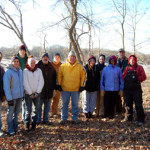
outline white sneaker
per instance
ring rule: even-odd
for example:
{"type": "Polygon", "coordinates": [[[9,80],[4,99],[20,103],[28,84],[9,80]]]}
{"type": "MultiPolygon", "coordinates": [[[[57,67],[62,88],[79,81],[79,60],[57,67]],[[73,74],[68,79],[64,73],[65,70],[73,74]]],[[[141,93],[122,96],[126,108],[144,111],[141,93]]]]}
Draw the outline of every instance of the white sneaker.
{"type": "Polygon", "coordinates": [[[0,132],[0,137],[4,135],[4,133],[1,129],[0,132]]]}

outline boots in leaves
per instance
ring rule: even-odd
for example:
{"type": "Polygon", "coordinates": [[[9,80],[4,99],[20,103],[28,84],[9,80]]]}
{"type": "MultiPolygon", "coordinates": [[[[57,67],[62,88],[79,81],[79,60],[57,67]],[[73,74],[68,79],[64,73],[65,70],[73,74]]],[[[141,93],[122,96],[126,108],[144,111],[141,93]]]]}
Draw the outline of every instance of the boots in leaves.
{"type": "Polygon", "coordinates": [[[31,124],[27,123],[25,125],[25,129],[28,133],[29,131],[29,129],[30,125],[31,124]]]}
{"type": "Polygon", "coordinates": [[[93,116],[91,112],[87,113],[89,114],[89,118],[93,118],[93,116]]]}
{"type": "Polygon", "coordinates": [[[36,122],[32,122],[32,130],[34,131],[36,128],[36,122]]]}
{"type": "Polygon", "coordinates": [[[90,118],[89,117],[88,113],[84,113],[86,118],[90,118]]]}

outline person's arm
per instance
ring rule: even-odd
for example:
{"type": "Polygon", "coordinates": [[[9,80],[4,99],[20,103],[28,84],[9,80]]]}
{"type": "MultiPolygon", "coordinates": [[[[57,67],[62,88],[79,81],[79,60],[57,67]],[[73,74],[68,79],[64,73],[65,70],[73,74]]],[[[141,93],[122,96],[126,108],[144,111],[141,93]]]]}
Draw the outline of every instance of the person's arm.
{"type": "Polygon", "coordinates": [[[125,78],[128,70],[128,66],[127,66],[124,71],[122,75],[122,80],[124,81],[125,78]]]}
{"type": "Polygon", "coordinates": [[[120,91],[123,91],[124,85],[124,83],[122,79],[122,72],[120,68],[119,69],[119,83],[120,83],[119,87],[120,91]]]}
{"type": "Polygon", "coordinates": [[[27,70],[24,70],[23,73],[23,85],[25,92],[26,93],[30,95],[32,94],[32,92],[30,86],[28,77],[28,73],[27,70]]]}
{"type": "Polygon", "coordinates": [[[61,65],[58,72],[57,82],[59,82],[57,84],[61,86],[62,82],[63,71],[63,67],[61,65]]]}
{"type": "Polygon", "coordinates": [[[145,81],[146,79],[146,75],[143,67],[141,66],[139,66],[139,72],[138,70],[139,74],[136,76],[138,76],[138,80],[141,82],[145,81]]]}
{"type": "Polygon", "coordinates": [[[7,101],[11,101],[12,100],[11,87],[10,89],[11,83],[10,84],[11,80],[11,76],[9,72],[9,70],[7,71],[6,72],[3,77],[3,87],[7,101]]]}
{"type": "Polygon", "coordinates": [[[105,75],[105,70],[104,68],[101,75],[100,86],[101,91],[105,91],[105,78],[104,73],[105,75]]]}
{"type": "Polygon", "coordinates": [[[85,87],[86,83],[87,74],[85,69],[82,65],[81,74],[80,73],[81,77],[81,82],[80,86],[83,87],[85,87]]]}
{"type": "Polygon", "coordinates": [[[38,82],[37,90],[36,91],[38,94],[41,93],[42,90],[44,85],[44,80],[43,75],[41,69],[37,68],[40,70],[38,70],[39,76],[39,78],[37,82],[38,82]]]}

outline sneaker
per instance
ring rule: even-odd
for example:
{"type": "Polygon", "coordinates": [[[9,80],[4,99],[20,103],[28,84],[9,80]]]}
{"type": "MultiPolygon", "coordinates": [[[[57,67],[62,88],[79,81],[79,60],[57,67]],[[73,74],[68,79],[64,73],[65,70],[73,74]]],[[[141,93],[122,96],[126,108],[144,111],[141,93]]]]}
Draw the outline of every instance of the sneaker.
{"type": "Polygon", "coordinates": [[[4,135],[4,133],[1,129],[0,132],[0,137],[4,135]]]}
{"type": "Polygon", "coordinates": [[[60,125],[64,125],[67,121],[61,120],[60,123],[60,125]]]}
{"type": "Polygon", "coordinates": [[[136,120],[135,125],[139,127],[143,126],[143,122],[139,122],[137,121],[136,120]]]}
{"type": "Polygon", "coordinates": [[[43,124],[46,125],[52,125],[52,123],[48,121],[47,122],[43,121],[43,124]]]}
{"type": "Polygon", "coordinates": [[[80,120],[74,120],[76,121],[72,121],[72,124],[80,124],[80,120]]]}
{"type": "Polygon", "coordinates": [[[13,132],[9,133],[10,136],[14,136],[15,134],[15,132],[13,132]]]}

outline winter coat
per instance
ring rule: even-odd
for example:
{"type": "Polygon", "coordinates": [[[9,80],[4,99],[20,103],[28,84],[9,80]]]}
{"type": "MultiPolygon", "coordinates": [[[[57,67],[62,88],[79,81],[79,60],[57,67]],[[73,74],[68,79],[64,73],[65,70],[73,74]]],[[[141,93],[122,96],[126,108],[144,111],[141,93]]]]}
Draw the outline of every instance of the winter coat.
{"type": "Polygon", "coordinates": [[[44,86],[41,93],[41,98],[44,99],[49,99],[53,97],[53,91],[56,87],[56,72],[54,68],[49,61],[48,64],[44,65],[42,61],[43,60],[39,61],[37,65],[39,69],[40,68],[41,70],[43,75],[44,81],[44,86]]]}
{"type": "Polygon", "coordinates": [[[61,85],[62,89],[65,91],[79,91],[80,86],[83,87],[85,87],[86,79],[85,74],[86,76],[86,72],[83,66],[79,63],[78,63],[77,59],[76,62],[72,65],[70,64],[68,58],[65,63],[61,65],[59,70],[58,73],[58,84],[61,85]]]}
{"type": "Polygon", "coordinates": [[[120,68],[122,72],[123,74],[123,72],[126,67],[127,65],[128,67],[128,59],[126,57],[121,61],[119,57],[117,60],[117,66],[120,67],[120,68]]]}
{"type": "Polygon", "coordinates": [[[27,67],[25,70],[24,68],[23,75],[23,82],[24,80],[23,84],[25,92],[25,94],[31,95],[32,94],[36,92],[39,93],[41,93],[42,89],[43,89],[44,83],[43,75],[41,69],[37,68],[34,72],[30,71],[27,67]]]}
{"type": "Polygon", "coordinates": [[[3,67],[1,65],[0,68],[0,100],[5,101],[3,100],[4,96],[3,83],[3,77],[5,72],[3,67]]]}
{"type": "Polygon", "coordinates": [[[21,69],[19,69],[21,68],[17,69],[14,67],[13,66],[11,63],[8,67],[8,69],[5,73],[3,79],[3,86],[5,94],[7,101],[10,101],[14,99],[23,98],[23,92],[24,94],[23,85],[23,74],[21,69]]]}
{"type": "Polygon", "coordinates": [[[28,56],[27,58],[27,54],[26,53],[24,58],[22,58],[18,55],[20,54],[18,52],[17,57],[19,58],[19,62],[20,64],[21,70],[24,70],[27,62],[28,56]]]}
{"type": "MultiPolygon", "coordinates": [[[[125,69],[122,76],[123,79],[123,81],[126,76],[128,69],[131,71],[134,71],[136,66],[137,66],[136,70],[136,74],[138,78],[139,81],[142,82],[145,80],[146,80],[146,75],[144,70],[142,66],[137,64],[137,59],[135,55],[131,55],[129,58],[130,60],[130,57],[134,56],[135,58],[135,65],[134,66],[128,65],[125,69]]],[[[129,64],[129,61],[128,62],[129,64]]]]}
{"type": "Polygon", "coordinates": [[[114,65],[116,66],[112,66],[112,64],[109,64],[108,66],[103,69],[101,77],[100,85],[101,91],[123,91],[124,84],[122,80],[122,74],[121,70],[118,66],[114,65]]]}
{"type": "Polygon", "coordinates": [[[97,66],[95,65],[93,68],[93,70],[89,68],[89,67],[88,63],[85,67],[85,69],[87,73],[87,77],[85,89],[86,90],[90,92],[93,92],[98,90],[98,88],[100,77],[99,71],[97,66]]]}
{"type": "Polygon", "coordinates": [[[62,63],[61,62],[57,64],[56,64],[53,62],[51,62],[51,64],[55,69],[57,74],[58,72],[58,71],[62,63]]]}

